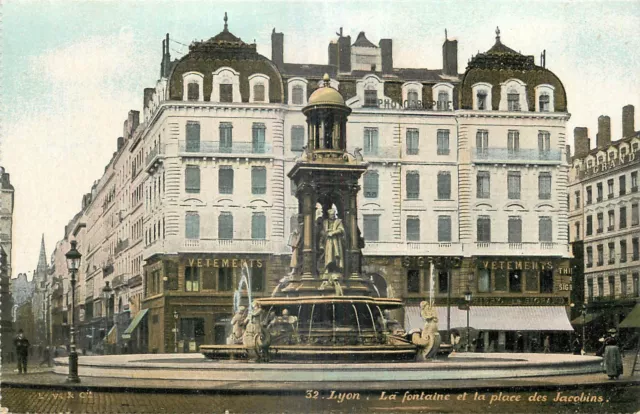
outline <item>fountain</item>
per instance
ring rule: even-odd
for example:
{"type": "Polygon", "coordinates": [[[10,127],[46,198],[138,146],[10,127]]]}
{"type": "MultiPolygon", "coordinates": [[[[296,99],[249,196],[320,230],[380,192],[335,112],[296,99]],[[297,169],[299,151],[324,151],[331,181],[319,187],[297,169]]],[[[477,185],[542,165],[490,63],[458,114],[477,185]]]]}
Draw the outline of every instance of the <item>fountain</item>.
{"type": "Polygon", "coordinates": [[[289,243],[292,249],[291,272],[280,280],[271,297],[252,300],[249,269],[245,265],[234,299],[233,331],[226,345],[202,345],[199,350],[209,359],[244,358],[256,361],[282,360],[287,361],[413,361],[433,358],[439,350],[440,340],[432,293],[429,301],[421,304],[425,327],[422,331],[406,333],[398,322],[389,317],[391,312],[404,306],[400,299],[382,297],[371,280],[362,274],[362,250],[364,242],[357,224],[357,196],[360,189],[357,181],[369,166],[357,149],[353,156],[346,151],[346,121],[351,111],[338,91],[329,86],[329,78],[325,74],[324,85],[313,93],[303,111],[307,118],[309,140],[302,155],[288,174],[296,186],[299,204],[298,227],[293,230],[289,243]],[[241,293],[243,285],[248,293],[248,309],[240,306],[241,293]],[[316,218],[316,205],[322,213],[316,218]]]}

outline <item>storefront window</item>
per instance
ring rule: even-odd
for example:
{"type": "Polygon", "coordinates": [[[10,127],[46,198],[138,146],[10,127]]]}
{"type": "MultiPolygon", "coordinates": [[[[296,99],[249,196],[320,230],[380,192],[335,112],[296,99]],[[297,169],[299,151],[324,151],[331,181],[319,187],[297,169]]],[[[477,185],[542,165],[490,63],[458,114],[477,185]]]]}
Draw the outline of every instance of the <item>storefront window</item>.
{"type": "Polygon", "coordinates": [[[215,290],[216,280],[216,269],[212,267],[206,267],[202,269],[202,290],[215,290]]]}
{"type": "Polygon", "coordinates": [[[185,291],[191,292],[192,291],[200,291],[199,272],[199,267],[185,267],[185,291]]]}
{"type": "Polygon", "coordinates": [[[494,289],[496,291],[506,291],[507,289],[507,274],[506,270],[496,270],[495,274],[494,289]]]}
{"type": "Polygon", "coordinates": [[[519,270],[512,270],[510,271],[509,272],[509,291],[513,293],[517,293],[522,291],[522,278],[521,271],[519,270]]]}
{"type": "Polygon", "coordinates": [[[553,291],[553,270],[545,270],[540,272],[540,293],[552,293],[553,291]]]}
{"type": "Polygon", "coordinates": [[[445,293],[448,291],[448,287],[449,281],[448,272],[439,272],[438,275],[438,292],[441,293],[445,293]]]}
{"type": "Polygon", "coordinates": [[[218,291],[229,291],[233,289],[233,268],[218,268],[218,291]]]}
{"type": "Polygon", "coordinates": [[[478,291],[481,292],[490,292],[490,281],[491,277],[490,270],[488,269],[479,269],[477,275],[478,273],[478,291]]]}
{"type": "Polygon", "coordinates": [[[420,271],[415,269],[407,270],[407,293],[420,293],[420,271]]]}
{"type": "Polygon", "coordinates": [[[539,280],[538,273],[533,271],[525,271],[524,278],[525,276],[525,287],[527,291],[533,291],[537,292],[539,289],[539,280]]]}
{"type": "Polygon", "coordinates": [[[264,291],[265,285],[265,275],[264,268],[259,268],[255,267],[251,269],[251,288],[252,292],[260,292],[264,291]]]}

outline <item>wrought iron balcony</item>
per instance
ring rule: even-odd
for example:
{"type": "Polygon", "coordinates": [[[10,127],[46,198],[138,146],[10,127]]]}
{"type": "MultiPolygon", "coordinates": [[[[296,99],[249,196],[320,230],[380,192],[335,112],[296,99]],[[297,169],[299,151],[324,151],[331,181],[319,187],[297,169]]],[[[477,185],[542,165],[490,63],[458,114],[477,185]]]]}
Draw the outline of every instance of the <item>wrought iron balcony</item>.
{"type": "Polygon", "coordinates": [[[520,149],[517,151],[510,150],[507,148],[472,148],[472,161],[478,163],[520,163],[518,164],[539,162],[546,163],[553,163],[561,161],[562,152],[558,150],[541,151],[537,149],[520,149]]]}
{"type": "Polygon", "coordinates": [[[240,154],[272,154],[272,147],[270,143],[257,143],[249,141],[233,141],[232,143],[228,143],[221,141],[203,141],[195,142],[179,141],[179,150],[182,155],[189,155],[198,156],[215,154],[223,157],[226,154],[231,154],[235,155],[240,154]]]}

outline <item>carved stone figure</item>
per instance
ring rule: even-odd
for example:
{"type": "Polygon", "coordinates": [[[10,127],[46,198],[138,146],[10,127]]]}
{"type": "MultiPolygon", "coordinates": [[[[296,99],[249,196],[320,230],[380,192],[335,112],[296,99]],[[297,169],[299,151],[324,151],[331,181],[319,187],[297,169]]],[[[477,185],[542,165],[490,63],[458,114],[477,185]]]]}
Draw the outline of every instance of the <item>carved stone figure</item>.
{"type": "Polygon", "coordinates": [[[290,267],[290,271],[289,275],[292,276],[295,274],[300,264],[299,261],[299,248],[301,244],[302,240],[301,230],[300,232],[302,218],[299,214],[297,225],[293,230],[289,238],[288,244],[292,250],[291,254],[290,267]]]}
{"type": "Polygon", "coordinates": [[[362,150],[362,148],[356,147],[354,150],[354,157],[357,162],[362,162],[363,160],[363,156],[361,152],[362,150]]]}
{"type": "Polygon", "coordinates": [[[420,303],[421,315],[425,323],[423,330],[419,333],[413,333],[411,339],[413,343],[419,347],[419,351],[417,355],[417,360],[422,361],[434,358],[438,351],[441,341],[441,340],[438,330],[438,319],[436,309],[427,302],[424,301],[420,303]]]}
{"type": "Polygon", "coordinates": [[[344,240],[345,230],[341,219],[337,218],[335,209],[332,208],[328,210],[328,218],[323,222],[322,233],[322,238],[324,242],[324,270],[326,273],[329,263],[333,262],[339,270],[344,269],[344,240]]]}
{"type": "Polygon", "coordinates": [[[243,341],[243,337],[245,329],[246,317],[246,307],[241,305],[236,312],[231,320],[232,327],[232,331],[229,342],[231,344],[241,344],[243,341]]]}

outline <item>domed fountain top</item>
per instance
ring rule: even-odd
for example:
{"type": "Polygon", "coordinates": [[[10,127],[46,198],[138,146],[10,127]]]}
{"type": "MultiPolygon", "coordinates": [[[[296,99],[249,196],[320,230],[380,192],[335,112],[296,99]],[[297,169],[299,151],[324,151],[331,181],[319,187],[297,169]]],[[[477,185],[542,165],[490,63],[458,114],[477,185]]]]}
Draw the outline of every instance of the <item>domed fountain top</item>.
{"type": "Polygon", "coordinates": [[[312,93],[309,99],[308,104],[309,106],[316,105],[345,105],[344,99],[340,93],[335,89],[330,86],[330,79],[328,74],[325,74],[323,78],[324,85],[312,93]]]}

